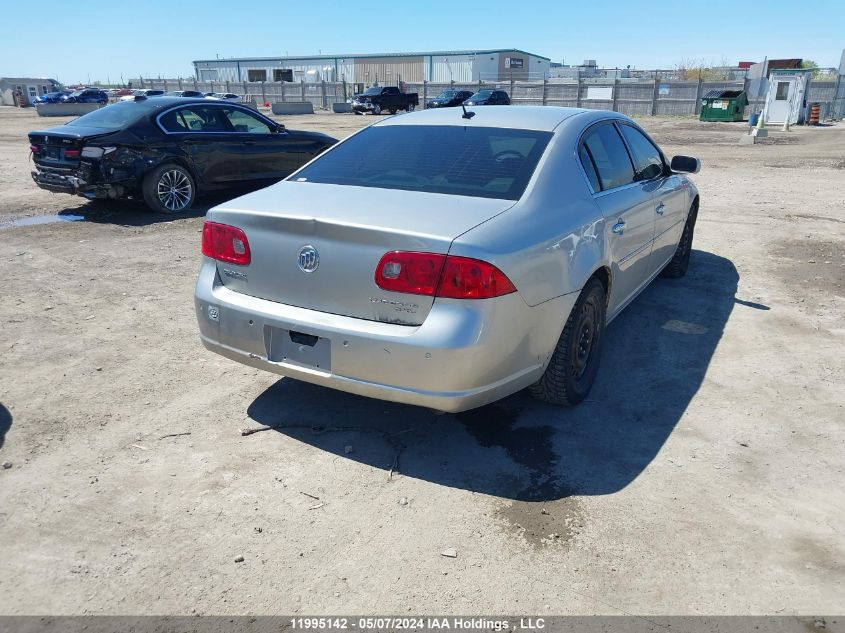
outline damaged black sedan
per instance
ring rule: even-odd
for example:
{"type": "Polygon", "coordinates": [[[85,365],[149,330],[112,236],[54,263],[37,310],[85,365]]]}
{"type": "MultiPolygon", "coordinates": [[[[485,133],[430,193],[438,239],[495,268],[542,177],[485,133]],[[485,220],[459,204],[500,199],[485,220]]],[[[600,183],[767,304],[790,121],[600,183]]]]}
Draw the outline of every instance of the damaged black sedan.
{"type": "Polygon", "coordinates": [[[157,212],[174,213],[188,210],[199,194],[234,187],[261,187],[282,179],[338,141],[321,133],[290,130],[255,111],[239,104],[203,99],[159,97],[152,99],[138,97],[132,101],[117,103],[82,116],[64,125],[29,133],[29,141],[36,168],[31,174],[37,185],[46,190],[80,195],[90,199],[143,198],[148,207],[157,212]]]}

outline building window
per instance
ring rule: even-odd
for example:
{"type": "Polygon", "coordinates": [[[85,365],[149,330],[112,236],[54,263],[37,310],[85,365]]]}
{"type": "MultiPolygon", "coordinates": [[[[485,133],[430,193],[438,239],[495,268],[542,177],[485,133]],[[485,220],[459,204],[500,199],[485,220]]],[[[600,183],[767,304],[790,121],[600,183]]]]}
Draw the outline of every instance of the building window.
{"type": "Polygon", "coordinates": [[[293,69],[273,69],[273,80],[277,82],[293,82],[293,69]]]}
{"type": "Polygon", "coordinates": [[[266,81],[267,77],[267,71],[264,69],[248,69],[248,81],[253,82],[261,82],[266,81]]]}
{"type": "Polygon", "coordinates": [[[29,86],[28,88],[29,96],[32,97],[36,97],[37,95],[37,90],[35,86],[29,86]]]}
{"type": "Polygon", "coordinates": [[[789,82],[777,82],[777,84],[775,100],[787,100],[789,89],[789,82]]]}

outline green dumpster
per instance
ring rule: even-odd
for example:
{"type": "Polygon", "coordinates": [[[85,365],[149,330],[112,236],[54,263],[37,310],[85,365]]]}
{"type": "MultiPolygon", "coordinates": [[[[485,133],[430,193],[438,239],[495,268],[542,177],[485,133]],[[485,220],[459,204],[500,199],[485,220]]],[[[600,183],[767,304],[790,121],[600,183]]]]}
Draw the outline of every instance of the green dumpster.
{"type": "Polygon", "coordinates": [[[700,116],[700,121],[744,121],[744,110],[748,103],[747,94],[742,90],[712,90],[703,95],[700,116]]]}

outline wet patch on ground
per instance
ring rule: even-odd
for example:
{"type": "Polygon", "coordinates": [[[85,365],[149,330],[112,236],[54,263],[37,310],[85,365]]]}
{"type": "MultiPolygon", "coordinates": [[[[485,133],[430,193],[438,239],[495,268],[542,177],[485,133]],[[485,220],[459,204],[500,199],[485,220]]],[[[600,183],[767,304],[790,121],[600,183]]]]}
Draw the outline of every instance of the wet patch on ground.
{"type": "Polygon", "coordinates": [[[0,230],[56,223],[61,222],[75,222],[85,220],[85,216],[66,214],[61,214],[57,215],[45,215],[24,217],[8,221],[0,222],[0,230]]]}

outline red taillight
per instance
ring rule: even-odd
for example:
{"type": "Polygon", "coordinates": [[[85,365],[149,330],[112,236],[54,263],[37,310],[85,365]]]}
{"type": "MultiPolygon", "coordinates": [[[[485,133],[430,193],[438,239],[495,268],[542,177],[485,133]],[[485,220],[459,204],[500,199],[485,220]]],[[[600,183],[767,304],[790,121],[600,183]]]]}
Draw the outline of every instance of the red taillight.
{"type": "Polygon", "coordinates": [[[515,288],[508,278],[498,268],[484,261],[468,258],[429,253],[411,252],[393,252],[383,255],[376,270],[375,279],[377,285],[384,290],[421,295],[463,299],[482,299],[496,297],[515,292],[515,288]]]}
{"type": "Polygon", "coordinates": [[[480,299],[496,297],[515,292],[515,288],[510,280],[497,268],[491,264],[479,260],[461,257],[449,256],[444,267],[437,293],[437,297],[442,297],[462,299],[480,299]]]}
{"type": "Polygon", "coordinates": [[[203,226],[202,235],[202,253],[206,256],[224,262],[240,265],[249,265],[251,261],[251,254],[249,244],[245,233],[239,228],[206,220],[203,226]]]}
{"type": "Polygon", "coordinates": [[[381,289],[397,292],[434,296],[446,256],[439,254],[415,252],[397,252],[386,253],[381,259],[376,269],[375,282],[381,289]]]}
{"type": "Polygon", "coordinates": [[[30,147],[30,151],[34,154],[38,154],[42,151],[40,146],[31,144],[30,147]]]}

